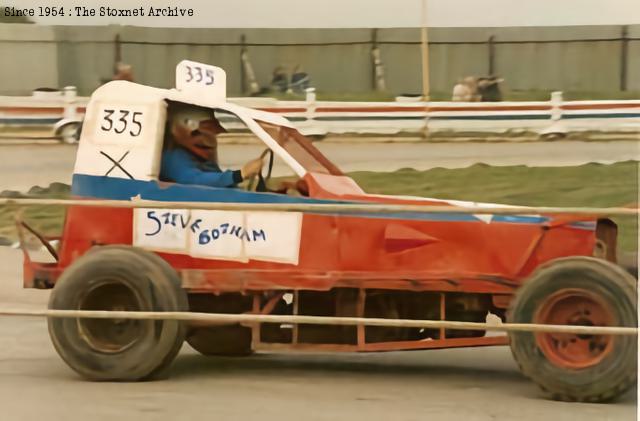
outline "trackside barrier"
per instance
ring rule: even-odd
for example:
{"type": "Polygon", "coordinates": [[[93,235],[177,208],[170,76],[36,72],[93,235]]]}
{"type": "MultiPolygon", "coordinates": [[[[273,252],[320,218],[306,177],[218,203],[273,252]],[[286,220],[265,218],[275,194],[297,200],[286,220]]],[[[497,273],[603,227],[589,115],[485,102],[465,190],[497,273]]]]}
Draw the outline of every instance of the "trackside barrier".
{"type": "MultiPolygon", "coordinates": [[[[343,317],[266,315],[252,314],[228,314],[176,312],[89,311],[85,310],[17,310],[0,308],[0,316],[12,316],[60,318],[126,319],[145,320],[171,320],[211,324],[230,323],[259,323],[306,324],[419,328],[435,328],[467,330],[543,332],[600,335],[638,335],[638,327],[584,326],[536,324],[486,323],[434,320],[417,320],[343,317]]],[[[477,206],[460,207],[448,206],[345,204],[284,204],[188,202],[172,202],[137,200],[125,201],[99,200],[31,199],[19,199],[1,198],[0,206],[13,206],[20,207],[41,205],[58,206],[86,206],[95,207],[106,206],[120,208],[152,208],[181,209],[284,211],[329,212],[354,212],[375,213],[398,212],[494,214],[566,214],[592,216],[599,215],[640,216],[640,209],[632,208],[600,208],[477,206]]]]}
{"type": "Polygon", "coordinates": [[[251,323],[302,324],[356,326],[360,325],[384,327],[427,328],[439,328],[459,330],[514,331],[601,335],[638,335],[638,327],[618,327],[531,324],[462,322],[458,321],[393,319],[346,317],[306,316],[267,315],[251,314],[228,314],[181,312],[92,311],[84,310],[22,310],[0,309],[0,316],[64,318],[120,319],[141,320],[170,320],[208,324],[251,323]]]}
{"type": "MultiPolygon", "coordinates": [[[[553,92],[549,101],[461,102],[422,102],[405,100],[378,102],[318,101],[314,90],[309,88],[305,100],[293,101],[281,101],[273,98],[241,97],[227,99],[232,103],[281,115],[287,118],[305,135],[344,134],[348,133],[373,134],[422,133],[427,123],[430,132],[470,133],[533,132],[541,135],[583,131],[640,133],[640,100],[563,101],[562,92],[553,92]]],[[[25,128],[41,126],[54,127],[65,121],[79,121],[84,114],[89,98],[77,96],[74,87],[66,87],[63,92],[21,97],[0,96],[0,126],[11,126],[25,128]]],[[[219,114],[218,117],[230,131],[243,130],[244,125],[231,115],[219,114]]]]}

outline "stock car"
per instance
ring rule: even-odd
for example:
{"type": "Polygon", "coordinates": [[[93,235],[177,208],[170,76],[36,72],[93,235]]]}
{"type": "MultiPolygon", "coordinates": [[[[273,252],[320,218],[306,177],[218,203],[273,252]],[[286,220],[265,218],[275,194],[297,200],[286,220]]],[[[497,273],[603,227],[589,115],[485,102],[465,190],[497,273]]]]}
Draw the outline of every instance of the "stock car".
{"type": "MultiPolygon", "coordinates": [[[[367,194],[283,117],[226,102],[226,74],[219,67],[183,60],[176,68],[176,89],[160,89],[124,81],[110,82],[95,90],[87,107],[73,175],[72,192],[75,198],[105,200],[104,207],[69,206],[58,247],[38,235],[56,259],[53,263],[36,263],[25,250],[24,287],[53,289],[48,308],[71,310],[188,311],[208,313],[298,315],[485,322],[489,313],[509,322],[598,326],[637,326],[636,281],[615,263],[616,227],[612,220],[576,215],[492,215],[461,212],[466,208],[483,204],[428,198],[367,194]],[[222,188],[172,183],[159,178],[169,103],[196,105],[235,118],[261,141],[270,155],[287,163],[297,178],[284,187],[222,188]],[[307,211],[176,209],[170,202],[311,205],[315,204],[418,205],[426,212],[307,211]],[[110,201],[167,201],[167,208],[127,208],[108,205],[110,201]],[[451,206],[451,213],[428,213],[432,206],[451,206]]],[[[398,327],[255,323],[205,324],[150,320],[48,318],[49,334],[60,357],[86,379],[132,381],[149,379],[164,373],[185,341],[204,355],[248,355],[256,351],[297,350],[360,352],[508,345],[523,372],[556,400],[605,401],[616,397],[635,384],[637,344],[634,336],[516,332],[492,336],[481,330],[425,329],[398,327]]]]}

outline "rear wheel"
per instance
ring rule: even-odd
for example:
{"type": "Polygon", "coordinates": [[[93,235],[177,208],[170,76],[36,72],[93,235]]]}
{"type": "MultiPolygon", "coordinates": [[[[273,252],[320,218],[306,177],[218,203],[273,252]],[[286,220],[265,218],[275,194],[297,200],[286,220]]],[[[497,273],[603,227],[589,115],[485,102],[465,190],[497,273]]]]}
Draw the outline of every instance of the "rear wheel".
{"type": "MultiPolygon", "coordinates": [[[[92,319],[73,319],[49,318],[48,323],[50,336],[58,353],[69,366],[83,376],[92,380],[122,380],[127,381],[142,380],[155,377],[171,363],[177,354],[184,340],[185,332],[184,324],[178,321],[162,320],[92,319]]],[[[111,247],[107,246],[95,249],[80,258],[63,273],[52,292],[49,304],[49,309],[82,310],[165,311],[188,311],[186,297],[176,273],[165,261],[153,254],[137,249],[119,246],[111,247]]]]}
{"type": "Polygon", "coordinates": [[[197,351],[202,354],[208,356],[247,356],[253,353],[251,345],[251,329],[235,325],[229,326],[201,327],[193,328],[189,332],[187,339],[188,344],[197,351]]]}
{"type": "MultiPolygon", "coordinates": [[[[534,381],[553,398],[558,400],[596,402],[612,400],[635,384],[637,367],[637,337],[629,336],[512,332],[509,335],[512,352],[523,373],[534,381]]],[[[558,260],[540,269],[518,290],[509,310],[508,318],[510,323],[528,323],[597,326],[637,326],[637,315],[636,284],[634,279],[620,267],[606,261],[584,257],[576,257],[558,260]]]]}
{"type": "MultiPolygon", "coordinates": [[[[186,339],[188,344],[201,354],[209,356],[247,356],[253,353],[251,341],[253,336],[250,328],[237,324],[229,325],[205,325],[201,326],[195,325],[190,326],[186,339]]],[[[250,310],[252,297],[229,293],[216,296],[212,294],[189,294],[189,305],[192,312],[239,314],[250,310]]]]}

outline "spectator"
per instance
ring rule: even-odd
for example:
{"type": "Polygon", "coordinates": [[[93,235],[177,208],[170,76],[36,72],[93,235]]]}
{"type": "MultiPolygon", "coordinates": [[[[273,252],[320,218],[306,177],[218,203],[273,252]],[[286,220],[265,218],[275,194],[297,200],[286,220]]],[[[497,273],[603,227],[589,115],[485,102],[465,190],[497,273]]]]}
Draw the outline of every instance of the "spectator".
{"type": "Polygon", "coordinates": [[[116,66],[116,72],[111,80],[124,80],[132,82],[134,81],[132,70],[132,66],[128,64],[122,62],[118,62],[116,66]]]}
{"type": "Polygon", "coordinates": [[[288,78],[287,74],[282,66],[279,66],[274,69],[273,73],[273,77],[270,86],[272,91],[276,92],[285,93],[288,88],[288,78]]]}
{"type": "Polygon", "coordinates": [[[298,64],[295,67],[291,79],[290,89],[296,93],[304,93],[307,88],[309,87],[310,83],[310,78],[308,74],[303,70],[302,66],[298,64]]]}
{"type": "Polygon", "coordinates": [[[487,77],[483,77],[478,79],[478,92],[480,96],[480,100],[483,102],[497,102],[502,101],[502,96],[499,85],[503,80],[503,79],[493,75],[487,77]]]}
{"type": "Polygon", "coordinates": [[[469,87],[465,84],[463,79],[459,79],[457,84],[454,86],[452,96],[452,101],[459,102],[467,102],[471,100],[471,91],[469,87]]]}
{"type": "Polygon", "coordinates": [[[452,101],[469,102],[478,100],[477,89],[477,81],[475,77],[469,76],[458,81],[458,83],[453,87],[452,101]]]}

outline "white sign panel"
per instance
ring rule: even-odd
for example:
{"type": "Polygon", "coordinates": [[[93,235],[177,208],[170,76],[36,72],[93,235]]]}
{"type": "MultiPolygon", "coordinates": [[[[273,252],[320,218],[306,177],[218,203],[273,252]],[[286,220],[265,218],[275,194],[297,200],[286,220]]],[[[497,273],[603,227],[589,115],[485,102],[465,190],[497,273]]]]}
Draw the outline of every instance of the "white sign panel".
{"type": "Polygon", "coordinates": [[[183,60],[176,66],[176,88],[180,91],[196,91],[200,95],[220,99],[226,98],[226,74],[223,69],[218,67],[187,60],[183,60]]]}
{"type": "Polygon", "coordinates": [[[151,250],[180,253],[186,249],[189,231],[186,229],[191,222],[188,210],[145,209],[144,209],[134,209],[133,245],[151,250]]]}
{"type": "Polygon", "coordinates": [[[191,212],[193,220],[198,221],[199,229],[191,236],[193,237],[189,244],[188,254],[194,257],[228,260],[248,261],[243,249],[243,241],[242,236],[245,232],[244,225],[244,216],[242,212],[219,211],[205,211],[193,210],[191,212]]]}
{"type": "Polygon", "coordinates": [[[250,240],[245,242],[245,247],[246,253],[251,259],[262,260],[286,263],[297,265],[298,261],[302,218],[302,213],[260,212],[246,212],[246,226],[250,228],[251,233],[250,240]]]}
{"type": "Polygon", "coordinates": [[[101,144],[120,145],[130,145],[142,142],[146,134],[148,124],[149,107],[144,105],[108,103],[97,104],[97,112],[93,127],[93,141],[101,144]]]}
{"type": "Polygon", "coordinates": [[[256,260],[298,265],[302,220],[302,214],[289,212],[247,212],[196,210],[136,209],[134,213],[133,236],[135,246],[151,250],[172,252],[178,254],[186,254],[193,257],[220,260],[228,260],[245,262],[256,260]]]}

